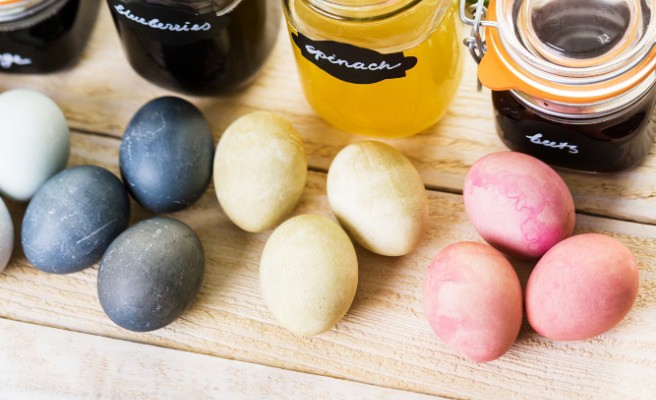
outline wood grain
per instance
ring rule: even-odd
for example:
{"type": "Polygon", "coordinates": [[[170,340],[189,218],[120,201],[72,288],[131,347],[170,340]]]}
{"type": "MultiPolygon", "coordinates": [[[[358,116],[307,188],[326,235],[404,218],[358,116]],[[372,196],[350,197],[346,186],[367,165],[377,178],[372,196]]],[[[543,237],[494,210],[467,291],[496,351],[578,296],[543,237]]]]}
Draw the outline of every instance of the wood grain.
{"type": "Polygon", "coordinates": [[[183,398],[196,399],[222,398],[227,399],[288,399],[345,400],[372,399],[429,400],[435,397],[377,387],[363,384],[191,353],[139,344],[0,319],[0,329],[3,339],[0,343],[0,398],[16,400],[27,399],[179,399],[183,398]]]}
{"type": "MultiPolygon", "coordinates": [[[[72,127],[80,130],[120,136],[132,115],[146,102],[155,97],[172,94],[145,81],[132,71],[123,54],[107,7],[101,7],[100,17],[90,43],[80,64],[70,71],[46,76],[3,75],[0,79],[0,89],[27,87],[39,89],[52,96],[63,109],[72,127]]],[[[477,92],[475,81],[476,66],[466,53],[466,65],[464,78],[459,92],[446,117],[436,126],[416,136],[400,140],[386,140],[407,155],[419,169],[427,187],[452,192],[460,192],[467,169],[478,159],[488,153],[505,149],[495,132],[492,108],[488,91],[477,92]]],[[[237,117],[251,111],[263,109],[280,112],[289,118],[300,131],[306,144],[310,167],[325,171],[336,153],[348,143],[364,139],[338,130],[323,122],[312,110],[304,98],[297,77],[289,40],[283,28],[274,52],[259,78],[245,90],[222,97],[188,98],[201,108],[210,121],[217,137],[237,117]]],[[[633,171],[611,175],[597,175],[562,172],[575,197],[577,208],[583,212],[638,222],[656,223],[656,147],[645,162],[633,171]]]]}
{"type": "MultiPolygon", "coordinates": [[[[145,334],[132,333],[114,326],[104,315],[96,298],[96,267],[71,275],[47,275],[30,266],[18,250],[0,280],[0,317],[36,324],[193,352],[397,389],[460,399],[651,399],[656,389],[656,286],[656,226],[578,215],[577,232],[597,231],[612,234],[628,246],[638,259],[641,281],[638,301],[628,316],[611,332],[587,341],[558,343],[538,337],[524,322],[518,341],[503,358],[487,364],[471,363],[455,355],[435,337],[424,318],[421,303],[421,287],[425,269],[433,256],[446,245],[462,240],[480,240],[466,219],[460,195],[429,191],[431,225],[428,233],[418,249],[409,256],[396,258],[381,257],[358,248],[360,282],[354,304],[341,323],[327,333],[311,339],[298,338],[277,326],[263,303],[259,288],[258,267],[260,253],[269,234],[246,234],[232,225],[221,211],[212,188],[191,208],[173,215],[192,226],[202,241],[207,257],[206,275],[198,298],[182,318],[165,329],[145,334]]],[[[97,163],[117,173],[119,140],[74,133],[71,164],[97,163]]],[[[294,214],[315,213],[332,216],[325,199],[325,174],[311,171],[304,195],[294,214]]],[[[526,281],[531,265],[515,263],[521,281],[526,281]]],[[[11,203],[10,208],[18,223],[24,206],[11,203]]],[[[133,222],[149,215],[133,204],[133,222]]]]}

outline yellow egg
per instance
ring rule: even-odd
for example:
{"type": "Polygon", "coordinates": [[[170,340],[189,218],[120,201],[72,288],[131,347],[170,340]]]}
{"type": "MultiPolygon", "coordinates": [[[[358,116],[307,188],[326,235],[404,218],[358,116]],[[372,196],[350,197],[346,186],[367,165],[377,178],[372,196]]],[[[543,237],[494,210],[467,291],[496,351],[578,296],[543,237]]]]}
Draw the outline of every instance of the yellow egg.
{"type": "Polygon", "coordinates": [[[293,210],[301,196],[305,185],[307,170],[305,152],[300,135],[289,122],[280,116],[267,112],[255,112],[242,117],[231,124],[222,136],[217,147],[214,162],[214,183],[217,197],[225,213],[238,227],[250,232],[259,232],[273,227],[279,223],[293,210]]]}
{"type": "Polygon", "coordinates": [[[260,267],[260,275],[261,287],[265,302],[272,314],[283,327],[298,335],[305,336],[314,336],[328,330],[341,320],[350,307],[355,295],[358,282],[358,265],[354,246],[339,225],[326,217],[315,215],[301,215],[286,221],[275,230],[267,242],[262,255],[260,267]]]}

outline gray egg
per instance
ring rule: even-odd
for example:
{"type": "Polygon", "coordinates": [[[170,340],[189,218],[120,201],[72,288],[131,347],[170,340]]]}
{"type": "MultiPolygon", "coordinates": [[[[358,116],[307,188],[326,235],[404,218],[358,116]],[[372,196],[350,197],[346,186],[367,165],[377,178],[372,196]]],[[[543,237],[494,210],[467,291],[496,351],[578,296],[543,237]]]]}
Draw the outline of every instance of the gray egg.
{"type": "Polygon", "coordinates": [[[98,296],[103,309],[111,320],[124,329],[141,332],[156,330],[169,324],[179,317],[192,302],[199,290],[204,274],[204,254],[202,246],[194,231],[184,223],[174,219],[158,217],[143,221],[129,228],[112,243],[103,257],[98,274],[98,296]]]}
{"type": "Polygon", "coordinates": [[[10,259],[12,254],[14,233],[12,220],[9,212],[2,199],[0,197],[0,273],[4,270],[10,259]]]}
{"type": "Polygon", "coordinates": [[[51,178],[38,190],[28,205],[22,224],[22,244],[25,255],[34,266],[43,271],[51,273],[69,273],[79,271],[96,263],[102,256],[109,245],[128,225],[130,212],[129,197],[121,181],[108,170],[95,166],[79,166],[62,171],[51,178]]]}
{"type": "Polygon", "coordinates": [[[204,116],[193,104],[176,97],[163,97],[151,101],[142,107],[134,116],[127,127],[120,148],[120,167],[122,176],[130,193],[144,207],[155,212],[174,212],[187,207],[196,201],[205,191],[211,179],[214,147],[210,126],[204,116]]]}

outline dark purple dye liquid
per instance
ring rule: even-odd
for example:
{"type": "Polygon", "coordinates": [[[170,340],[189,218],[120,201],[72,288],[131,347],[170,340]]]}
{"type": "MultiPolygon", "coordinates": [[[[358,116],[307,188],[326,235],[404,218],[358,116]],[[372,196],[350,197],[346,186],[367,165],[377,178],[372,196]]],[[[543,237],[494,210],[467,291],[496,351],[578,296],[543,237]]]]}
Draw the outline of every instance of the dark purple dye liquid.
{"type": "Polygon", "coordinates": [[[615,172],[636,166],[647,156],[654,140],[654,127],[652,114],[656,101],[656,84],[644,96],[624,110],[605,119],[566,121],[543,115],[528,107],[518,100],[512,92],[506,91],[492,92],[492,99],[495,111],[497,130],[504,143],[512,150],[530,154],[552,165],[570,169],[594,172],[615,172]]]}
{"type": "Polygon", "coordinates": [[[630,24],[630,10],[625,3],[610,4],[604,1],[592,0],[559,0],[561,1],[550,2],[544,6],[533,10],[531,14],[531,20],[534,30],[540,41],[562,55],[570,58],[581,59],[595,58],[604,54],[616,46],[623,37],[630,24]]]}
{"type": "Polygon", "coordinates": [[[128,59],[134,70],[146,79],[163,87],[182,92],[199,95],[219,94],[240,88],[250,82],[261,68],[268,57],[277,38],[281,15],[279,1],[267,0],[244,0],[227,14],[217,17],[212,10],[202,13],[168,7],[139,4],[144,2],[109,0],[110,9],[128,59]],[[201,26],[206,22],[212,25],[211,30],[192,32],[174,32],[163,29],[151,29],[117,12],[116,6],[124,6],[137,16],[149,21],[155,18],[164,23],[175,23],[201,26]]]}
{"type": "Polygon", "coordinates": [[[55,71],[71,65],[78,60],[93,28],[100,2],[99,0],[69,0],[61,9],[38,23],[12,30],[0,30],[0,72],[37,73],[45,73],[55,71]]]}

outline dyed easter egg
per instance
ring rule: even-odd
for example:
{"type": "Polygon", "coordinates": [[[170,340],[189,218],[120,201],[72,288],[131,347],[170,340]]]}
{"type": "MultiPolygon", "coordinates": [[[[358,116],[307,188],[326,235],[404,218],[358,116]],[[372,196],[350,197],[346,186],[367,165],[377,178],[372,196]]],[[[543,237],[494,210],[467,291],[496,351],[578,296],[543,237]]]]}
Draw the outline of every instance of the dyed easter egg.
{"type": "Polygon", "coordinates": [[[428,223],[428,202],[426,192],[420,175],[408,159],[393,147],[379,142],[363,141],[348,146],[339,152],[330,166],[327,179],[327,195],[331,207],[340,222],[355,241],[372,252],[388,256],[398,256],[407,254],[415,249],[427,229],[428,223]]]}
{"type": "Polygon", "coordinates": [[[423,300],[426,317],[437,336],[448,346],[460,355],[477,362],[487,362],[499,358],[510,348],[517,338],[521,326],[522,316],[522,293],[520,283],[516,273],[511,265],[500,252],[485,244],[472,242],[461,242],[449,246],[438,253],[429,266],[424,283],[423,300]]]}
{"type": "Polygon", "coordinates": [[[499,250],[507,254],[524,258],[538,258],[554,245],[572,234],[575,222],[575,210],[572,196],[563,180],[551,167],[535,158],[521,153],[511,152],[500,152],[488,155],[477,161],[468,172],[465,179],[463,193],[466,212],[471,222],[479,234],[490,244],[499,250]]]}
{"type": "Polygon", "coordinates": [[[15,89],[0,94],[0,194],[18,201],[28,201],[46,180],[66,166],[69,154],[69,128],[64,115],[57,105],[50,98],[36,91],[21,89],[15,89]]]}
{"type": "Polygon", "coordinates": [[[300,198],[305,186],[307,171],[305,152],[300,135],[289,122],[280,116],[269,112],[255,112],[242,117],[231,124],[222,136],[217,147],[214,163],[214,184],[217,197],[225,213],[239,227],[250,232],[259,232],[273,227],[278,224],[291,213],[300,198]]]}
{"type": "Polygon", "coordinates": [[[90,266],[99,260],[109,245],[128,225],[130,210],[128,194],[120,180],[106,169],[94,166],[80,166],[65,170],[52,177],[42,186],[29,203],[22,224],[22,244],[25,255],[34,266],[43,271],[51,273],[69,273],[78,271],[90,266]]]}
{"type": "Polygon", "coordinates": [[[532,327],[541,335],[554,340],[583,340],[599,335],[611,329],[625,317],[636,300],[639,283],[639,273],[636,261],[628,248],[616,239],[605,235],[594,233],[588,233],[571,237],[559,243],[551,249],[540,259],[529,278],[526,290],[526,308],[528,320],[532,327]]]}
{"type": "Polygon", "coordinates": [[[101,305],[107,316],[119,326],[125,329],[142,332],[159,329],[175,321],[193,301],[199,290],[203,279],[205,259],[202,246],[196,234],[189,226],[175,219],[158,217],[142,221],[122,233],[110,246],[101,261],[98,276],[98,294],[101,305]]]}
{"type": "Polygon", "coordinates": [[[13,248],[14,238],[13,222],[12,221],[11,216],[5,204],[1,198],[0,200],[0,273],[4,270],[8,263],[11,257],[13,248]]]}
{"type": "Polygon", "coordinates": [[[358,281],[358,265],[355,250],[349,238],[337,223],[325,217],[316,215],[301,215],[288,220],[275,229],[265,245],[260,264],[260,279],[263,296],[269,310],[282,326],[295,334],[303,336],[313,336],[327,331],[340,321],[350,307],[355,295],[358,281]]]}
{"type": "Polygon", "coordinates": [[[163,97],[151,101],[142,107],[131,120],[127,127],[121,143],[119,156],[121,174],[131,195],[144,207],[155,212],[174,212],[187,207],[196,201],[204,193],[211,179],[214,146],[210,127],[203,115],[194,105],[180,98],[174,97],[163,97]]]}

